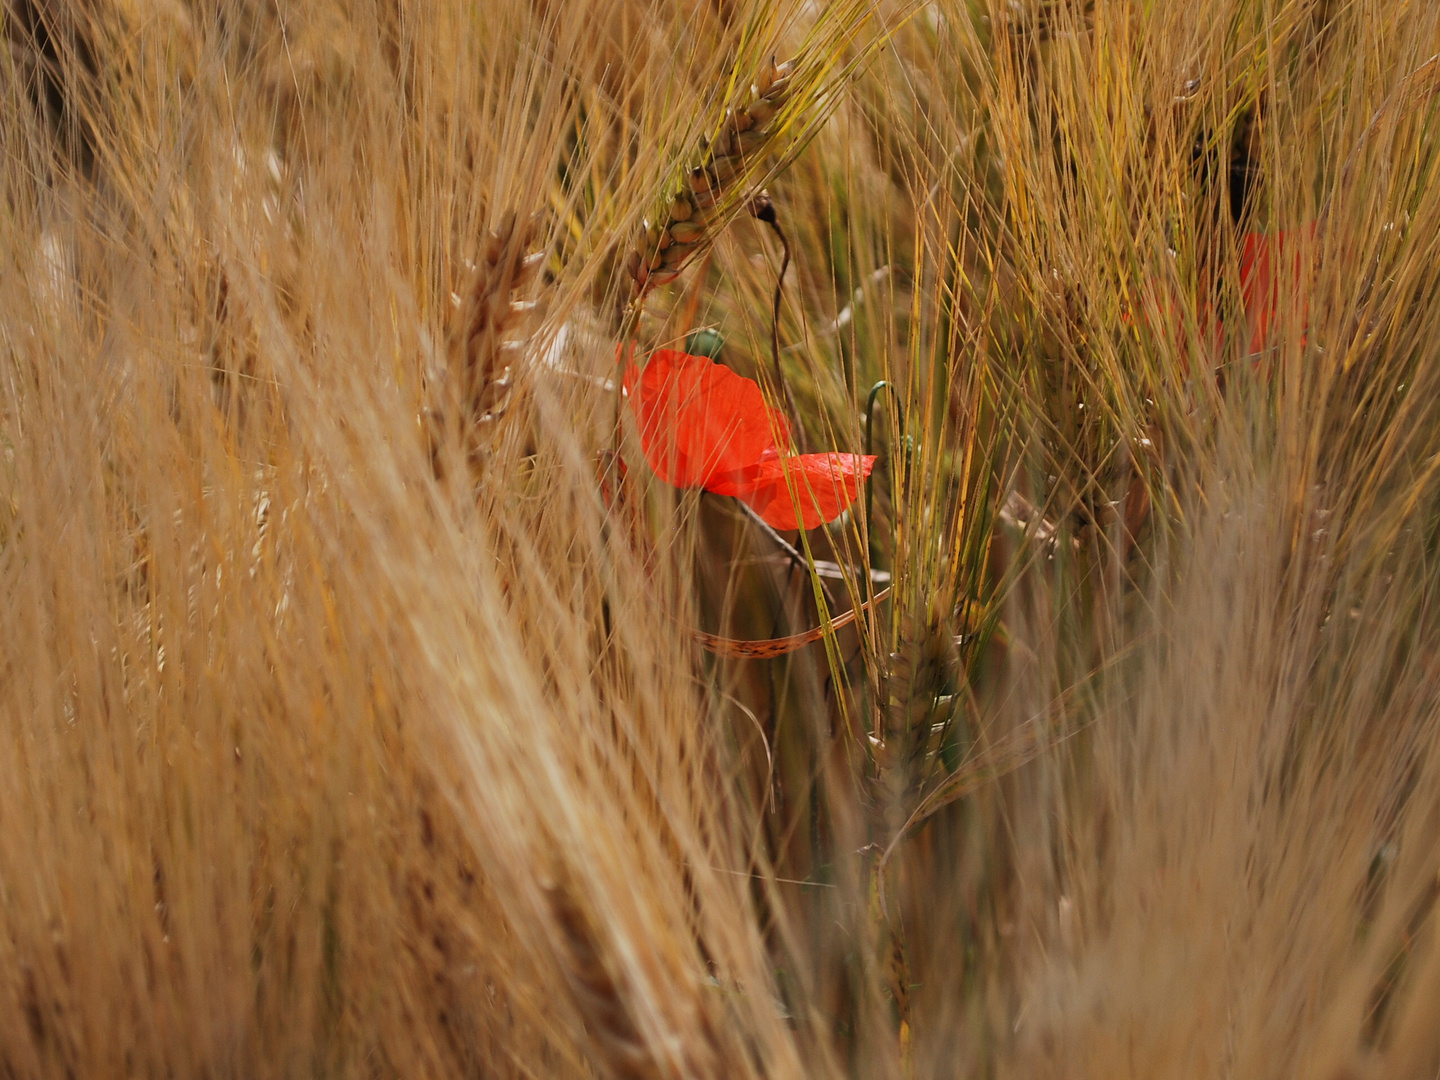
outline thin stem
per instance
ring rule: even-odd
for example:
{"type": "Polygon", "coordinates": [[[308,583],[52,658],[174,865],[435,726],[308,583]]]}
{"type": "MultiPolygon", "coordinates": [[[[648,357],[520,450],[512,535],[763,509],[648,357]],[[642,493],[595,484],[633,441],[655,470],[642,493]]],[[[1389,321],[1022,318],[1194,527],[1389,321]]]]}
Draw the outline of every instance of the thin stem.
{"type": "MultiPolygon", "coordinates": [[[[751,522],[781,550],[795,567],[808,575],[814,569],[805,556],[792,545],[751,507],[739,499],[734,499],[734,503],[751,522]]],[[[835,600],[827,584],[822,579],[821,586],[829,602],[833,604],[835,600]]]]}
{"type": "Polygon", "coordinates": [[[752,215],[769,226],[774,231],[782,246],[782,260],[773,295],[771,336],[772,354],[775,379],[784,397],[792,427],[793,436],[801,453],[806,452],[806,438],[794,397],[784,377],[780,359],[779,322],[784,280],[791,258],[791,250],[787,235],[780,225],[774,205],[767,193],[762,191],[754,199],[751,206],[752,215]]]}

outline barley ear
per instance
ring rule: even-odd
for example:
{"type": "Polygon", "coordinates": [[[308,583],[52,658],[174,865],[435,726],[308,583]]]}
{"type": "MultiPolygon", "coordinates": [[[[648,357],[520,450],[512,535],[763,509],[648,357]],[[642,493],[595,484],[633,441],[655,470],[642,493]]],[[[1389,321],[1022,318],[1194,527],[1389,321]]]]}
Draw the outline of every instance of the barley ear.
{"type": "Polygon", "coordinates": [[[665,1028],[654,1042],[647,1040],[636,1012],[645,998],[645,991],[629,980],[616,957],[616,947],[574,880],[563,869],[556,878],[540,883],[542,897],[570,994],[584,1027],[591,1064],[603,1080],[710,1080],[737,1075],[733,1044],[728,1064],[722,1037],[704,1002],[692,996],[683,973],[662,993],[665,1028]]]}
{"type": "Polygon", "coordinates": [[[564,880],[542,885],[545,902],[558,933],[561,959],[573,1001],[585,1027],[593,1057],[592,1062],[600,1076],[612,1080],[662,1080],[663,1074],[649,1053],[627,1002],[606,964],[603,945],[592,917],[586,912],[573,885],[564,880]]]}
{"type": "MultiPolygon", "coordinates": [[[[905,830],[917,798],[936,764],[953,709],[955,684],[960,677],[959,658],[949,620],[941,615],[951,606],[934,598],[921,615],[913,612],[902,618],[898,649],[889,655],[880,688],[875,731],[869,739],[873,768],[870,784],[871,835],[886,850],[905,830]]],[[[895,1004],[899,1052],[903,1063],[909,1060],[912,1025],[910,960],[899,910],[888,906],[885,897],[896,892],[896,868],[880,857],[872,866],[871,928],[882,985],[895,1004]]]]}
{"type": "MultiPolygon", "coordinates": [[[[721,208],[746,172],[749,163],[764,155],[780,130],[772,123],[789,99],[795,62],[776,64],[772,59],[750,87],[744,103],[729,109],[714,144],[708,145],[702,162],[692,167],[656,221],[643,221],[624,265],[631,282],[633,302],[638,303],[653,286],[673,281],[685,264],[713,240],[721,221],[721,208]]],[[[764,202],[763,192],[759,200],[746,205],[754,215],[764,202]]]]}
{"type": "Polygon", "coordinates": [[[486,231],[474,264],[470,264],[461,291],[451,295],[444,366],[429,373],[425,427],[436,478],[445,476],[445,445],[458,447],[473,472],[481,469],[512,401],[536,303],[526,296],[546,255],[543,251],[532,251],[539,232],[538,216],[520,222],[514,210],[507,210],[494,227],[486,231]]]}

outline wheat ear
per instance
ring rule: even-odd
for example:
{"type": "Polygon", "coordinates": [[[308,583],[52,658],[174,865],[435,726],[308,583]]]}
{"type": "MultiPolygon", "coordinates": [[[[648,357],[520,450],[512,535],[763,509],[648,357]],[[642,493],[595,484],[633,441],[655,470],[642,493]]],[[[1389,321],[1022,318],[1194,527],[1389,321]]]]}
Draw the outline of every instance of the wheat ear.
{"type": "Polygon", "coordinates": [[[432,462],[437,478],[444,475],[444,445],[457,442],[473,470],[481,466],[512,398],[520,360],[524,352],[529,319],[537,304],[524,296],[546,254],[542,251],[531,251],[540,228],[537,217],[519,223],[515,210],[507,210],[493,229],[487,230],[475,263],[471,263],[461,292],[452,294],[444,367],[431,373],[427,426],[432,462]]]}
{"type": "Polygon", "coordinates": [[[625,993],[606,961],[606,947],[594,919],[570,880],[564,879],[542,884],[543,895],[558,936],[561,958],[573,1000],[584,1023],[592,1055],[591,1063],[604,1080],[708,1080],[719,1075],[715,1032],[702,1010],[695,1011],[681,1062],[659,1060],[647,1044],[625,993]]]}
{"type": "MultiPolygon", "coordinates": [[[[772,59],[760,77],[750,86],[746,102],[728,110],[715,144],[706,146],[704,161],[690,169],[683,183],[673,195],[660,222],[644,221],[626,261],[626,271],[633,284],[633,297],[642,298],[650,287],[674,280],[681,268],[713,239],[721,205],[732,194],[736,180],[744,174],[746,163],[762,154],[777,131],[771,125],[790,95],[794,65],[793,60],[776,65],[772,59]]],[[[769,203],[762,191],[754,196],[753,214],[769,203]]]]}
{"type": "MultiPolygon", "coordinates": [[[[868,738],[874,763],[870,805],[872,837],[885,852],[903,830],[926,773],[940,755],[942,742],[953,718],[955,684],[959,678],[959,658],[948,621],[938,614],[950,605],[939,603],[931,604],[926,617],[913,616],[903,621],[898,651],[890,654],[877,708],[877,731],[868,738]]],[[[910,961],[899,910],[887,908],[885,898],[895,872],[887,867],[884,855],[877,856],[872,865],[870,918],[883,982],[895,1003],[899,1049],[902,1061],[909,1062],[912,1025],[910,961]]]]}

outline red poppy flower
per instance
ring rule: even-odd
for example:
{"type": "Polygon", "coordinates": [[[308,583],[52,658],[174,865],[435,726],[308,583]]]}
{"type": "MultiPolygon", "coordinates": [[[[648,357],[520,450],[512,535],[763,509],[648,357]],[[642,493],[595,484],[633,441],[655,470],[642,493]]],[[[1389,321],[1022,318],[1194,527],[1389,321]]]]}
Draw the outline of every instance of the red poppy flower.
{"type": "MultiPolygon", "coordinates": [[[[1280,232],[1275,234],[1245,233],[1242,237],[1239,264],[1241,297],[1248,336],[1248,353],[1253,356],[1263,351],[1273,329],[1280,324],[1284,300],[1289,291],[1302,287],[1299,236],[1313,236],[1315,227],[1313,223],[1298,232],[1280,232]]],[[[1197,313],[1200,332],[1216,349],[1221,345],[1222,327],[1211,303],[1207,301],[1201,304],[1197,313]]],[[[1178,322],[1179,316],[1172,301],[1164,304],[1164,314],[1178,322]]],[[[1308,303],[1302,299],[1300,309],[1302,326],[1308,317],[1308,303]]],[[[1134,326],[1134,319],[1128,310],[1120,316],[1126,326],[1134,326]]]]}
{"type": "Polygon", "coordinates": [[[655,352],[643,370],[629,367],[624,383],[647,461],[658,477],[677,487],[696,487],[741,499],[775,529],[810,529],[838,517],[856,497],[877,458],[836,452],[798,455],[789,452],[790,432],[784,415],[766,404],[758,384],[707,358],[671,350],[655,352]]]}
{"type": "MultiPolygon", "coordinates": [[[[1294,233],[1281,232],[1272,236],[1255,233],[1246,233],[1242,240],[1241,263],[1241,285],[1250,336],[1249,350],[1252,355],[1263,350],[1272,327],[1280,321],[1284,294],[1287,287],[1299,289],[1301,283],[1300,246],[1294,233]]],[[[1302,299],[1300,311],[1302,325],[1308,318],[1308,304],[1302,299]]],[[[1313,237],[1314,227],[1312,223],[1302,232],[1313,237]]]]}

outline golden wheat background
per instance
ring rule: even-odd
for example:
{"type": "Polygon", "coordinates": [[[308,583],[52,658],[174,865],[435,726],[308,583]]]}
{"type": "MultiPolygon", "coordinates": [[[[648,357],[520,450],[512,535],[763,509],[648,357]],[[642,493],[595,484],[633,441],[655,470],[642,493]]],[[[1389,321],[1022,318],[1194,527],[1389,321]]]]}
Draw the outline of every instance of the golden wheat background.
{"type": "Polygon", "coordinates": [[[1406,0],[800,2],[796,0],[3,0],[0,40],[0,1077],[39,1077],[727,1077],[1435,1077],[1440,1067],[1440,440],[1440,11],[1406,0]],[[622,365],[661,345],[712,353],[799,413],[802,443],[881,455],[870,492],[832,526],[777,538],[720,496],[670,490],[649,474],[617,390],[622,365]],[[770,659],[724,658],[701,649],[692,631],[771,640],[821,625],[891,585],[890,595],[823,641],[770,659]],[[1245,234],[1272,238],[1276,289],[1256,305],[1245,234]]]}

